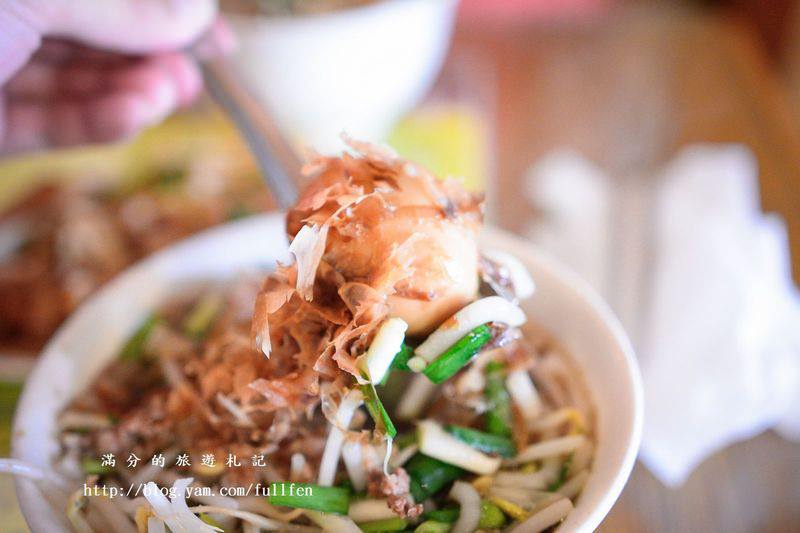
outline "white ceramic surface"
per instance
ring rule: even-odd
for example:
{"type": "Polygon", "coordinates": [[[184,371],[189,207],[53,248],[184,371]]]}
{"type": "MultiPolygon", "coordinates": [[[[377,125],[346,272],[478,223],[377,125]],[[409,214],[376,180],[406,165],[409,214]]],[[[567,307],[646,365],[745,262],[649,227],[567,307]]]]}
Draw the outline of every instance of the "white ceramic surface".
{"type": "MultiPolygon", "coordinates": [[[[48,465],[57,450],[55,435],[57,413],[111,360],[145,316],[182,287],[197,281],[228,278],[243,270],[274,265],[275,260],[287,258],[282,216],[275,214],[247,219],[208,231],[161,252],[126,271],[79,308],[61,328],[48,345],[27,383],[19,404],[14,424],[13,456],[37,465],[48,465]]],[[[536,252],[525,242],[496,230],[486,230],[483,242],[517,255],[530,270],[536,282],[536,294],[523,305],[530,316],[557,336],[581,368],[595,400],[597,419],[597,447],[593,470],[575,509],[562,526],[560,531],[592,531],[608,512],[624,486],[634,462],[639,444],[642,422],[642,396],[639,374],[630,345],[617,320],[587,285],[551,259],[536,252]]],[[[22,509],[33,531],[53,532],[64,526],[59,510],[43,510],[37,487],[26,479],[17,479],[17,489],[22,509]]]]}
{"type": "Polygon", "coordinates": [[[246,82],[269,107],[282,127],[299,142],[327,153],[341,150],[339,135],[343,130],[356,138],[384,139],[394,121],[416,104],[431,85],[442,64],[451,35],[457,0],[382,0],[365,6],[315,15],[285,17],[227,16],[239,40],[234,58],[246,82]]]}

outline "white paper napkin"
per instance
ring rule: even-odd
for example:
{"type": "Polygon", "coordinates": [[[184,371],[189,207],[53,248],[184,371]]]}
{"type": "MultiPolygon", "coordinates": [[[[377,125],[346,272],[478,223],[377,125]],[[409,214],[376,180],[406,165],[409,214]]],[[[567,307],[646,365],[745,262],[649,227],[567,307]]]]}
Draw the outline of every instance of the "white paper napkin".
{"type": "Polygon", "coordinates": [[[660,174],[640,183],[649,183],[652,202],[620,203],[621,186],[575,152],[561,151],[548,155],[529,170],[526,186],[530,202],[544,213],[543,219],[531,225],[529,237],[574,268],[609,300],[633,335],[643,374],[645,393],[645,422],[641,458],[666,485],[678,486],[704,458],[731,443],[776,426],[785,436],[800,439],[800,296],[792,283],[785,226],[778,217],[760,212],[756,161],[747,148],[736,145],[704,145],[685,148],[660,174]]]}

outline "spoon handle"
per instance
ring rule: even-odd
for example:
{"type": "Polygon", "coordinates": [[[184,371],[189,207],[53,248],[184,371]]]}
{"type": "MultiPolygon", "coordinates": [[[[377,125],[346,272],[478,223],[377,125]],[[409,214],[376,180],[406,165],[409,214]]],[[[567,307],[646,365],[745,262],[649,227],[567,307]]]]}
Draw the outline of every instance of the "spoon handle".
{"type": "Polygon", "coordinates": [[[297,187],[301,180],[300,170],[302,163],[297,154],[277,126],[274,120],[262,104],[254,99],[241,81],[233,66],[223,55],[216,55],[202,59],[200,63],[207,90],[211,97],[229,116],[249,147],[261,172],[263,178],[280,208],[286,210],[294,205],[298,196],[297,187]]]}

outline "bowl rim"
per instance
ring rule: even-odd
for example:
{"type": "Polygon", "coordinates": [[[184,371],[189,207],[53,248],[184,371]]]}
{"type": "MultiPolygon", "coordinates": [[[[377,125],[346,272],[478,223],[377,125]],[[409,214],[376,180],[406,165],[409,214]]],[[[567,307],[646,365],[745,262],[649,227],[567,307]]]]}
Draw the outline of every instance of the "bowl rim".
{"type": "MultiPolygon", "coordinates": [[[[518,237],[496,228],[486,227],[482,238],[507,246],[514,246],[531,261],[536,262],[572,292],[596,317],[609,336],[622,358],[625,381],[632,399],[629,416],[631,422],[626,425],[626,435],[619,438],[624,442],[624,454],[615,469],[615,475],[604,483],[603,495],[581,522],[572,525],[574,531],[592,531],[599,526],[617,500],[631,473],[640,445],[643,423],[643,397],[642,382],[633,348],[620,322],[599,295],[579,276],[551,256],[518,237]]],[[[183,256],[193,249],[224,239],[227,234],[274,226],[283,228],[283,213],[271,213],[251,217],[206,230],[170,246],[127,268],[79,306],[62,325],[46,345],[24,385],[15,413],[12,428],[12,457],[25,460],[25,438],[26,420],[35,412],[37,391],[47,386],[47,376],[53,361],[65,356],[59,348],[62,339],[67,337],[82,316],[93,311],[93,303],[114,294],[125,286],[126,280],[151,270],[159,263],[166,262],[169,258],[183,256]]],[[[34,484],[17,476],[14,480],[19,505],[29,525],[34,526],[53,523],[55,517],[42,512],[42,505],[35,505],[35,499],[40,493],[34,484]]],[[[276,255],[285,255],[285,249],[276,255]]]]}

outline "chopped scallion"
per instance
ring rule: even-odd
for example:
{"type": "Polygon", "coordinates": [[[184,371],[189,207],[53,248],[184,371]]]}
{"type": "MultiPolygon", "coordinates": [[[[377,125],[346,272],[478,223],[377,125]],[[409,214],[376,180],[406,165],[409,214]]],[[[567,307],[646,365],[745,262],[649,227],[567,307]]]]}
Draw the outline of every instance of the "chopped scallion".
{"type": "Polygon", "coordinates": [[[391,518],[358,524],[359,528],[365,533],[376,533],[404,531],[408,525],[408,521],[399,517],[391,518]]]}
{"type": "MultiPolygon", "coordinates": [[[[507,520],[501,509],[498,506],[487,500],[482,500],[479,527],[483,529],[495,529],[503,527],[507,520]]],[[[460,514],[460,509],[455,507],[452,507],[443,509],[431,511],[425,514],[426,519],[444,523],[452,523],[456,522],[460,514]]]]}
{"type": "Polygon", "coordinates": [[[425,518],[439,522],[449,523],[453,523],[457,520],[460,513],[460,509],[456,507],[452,508],[448,508],[430,511],[431,512],[426,513],[425,518]]]}
{"type": "Polygon", "coordinates": [[[408,372],[412,371],[411,370],[408,365],[408,361],[414,355],[414,351],[412,347],[405,343],[404,342],[400,350],[396,355],[392,363],[391,368],[394,370],[398,370],[408,372]]]}
{"type": "Polygon", "coordinates": [[[504,457],[512,457],[516,455],[516,447],[512,441],[508,438],[500,435],[490,434],[473,429],[460,426],[451,425],[446,428],[448,432],[463,442],[478,450],[488,453],[493,453],[498,454],[504,457]]]}
{"type": "Polygon", "coordinates": [[[434,360],[422,372],[434,383],[439,384],[453,376],[466,365],[491,338],[491,329],[484,324],[473,329],[434,360]]]}
{"type": "Polygon", "coordinates": [[[459,478],[464,474],[464,470],[459,467],[446,463],[425,455],[418,453],[405,463],[404,468],[411,478],[410,491],[416,502],[422,502],[428,497],[436,493],[451,482],[459,478]]]}
{"type": "Polygon", "coordinates": [[[223,300],[219,294],[213,293],[202,298],[193,308],[184,321],[183,326],[184,332],[189,336],[196,340],[203,339],[208,333],[223,304],[223,300]]]}
{"type": "Polygon", "coordinates": [[[512,413],[510,403],[510,397],[505,387],[505,373],[504,366],[500,363],[492,361],[486,367],[486,383],[484,391],[488,405],[488,409],[485,415],[485,422],[487,431],[492,434],[506,437],[510,437],[512,433],[511,429],[512,413]]]}
{"type": "Polygon", "coordinates": [[[418,429],[419,449],[421,453],[477,474],[492,474],[497,471],[501,464],[501,458],[486,454],[474,448],[448,433],[436,422],[432,420],[423,420],[418,423],[418,429]]]}
{"type": "Polygon", "coordinates": [[[103,465],[101,461],[97,459],[93,458],[85,458],[81,460],[81,468],[84,473],[90,475],[99,475],[108,474],[114,471],[114,469],[108,466],[103,465]]]}
{"type": "Polygon", "coordinates": [[[350,493],[347,489],[339,487],[329,487],[305,483],[280,482],[270,485],[271,493],[268,501],[273,505],[314,510],[326,513],[347,514],[350,500],[350,493]]]}
{"type": "Polygon", "coordinates": [[[559,490],[564,484],[567,480],[571,466],[574,454],[574,452],[569,454],[567,458],[562,464],[559,470],[558,477],[546,489],[550,492],[555,492],[559,490]]]}
{"type": "Polygon", "coordinates": [[[394,357],[389,369],[382,378],[380,385],[384,386],[388,380],[392,370],[397,370],[405,372],[412,372],[408,365],[408,361],[413,355],[413,348],[408,345],[403,343],[400,349],[394,357]]]}
{"type": "Polygon", "coordinates": [[[420,524],[414,529],[414,533],[448,533],[452,526],[452,524],[443,522],[439,522],[434,520],[426,520],[420,524]]]}
{"type": "Polygon", "coordinates": [[[160,323],[161,319],[159,315],[151,313],[128,340],[122,349],[120,357],[123,361],[127,361],[131,362],[139,360],[143,356],[145,344],[156,325],[160,323]]]}
{"type": "Polygon", "coordinates": [[[391,439],[398,433],[396,429],[376,392],[374,385],[370,384],[360,386],[364,396],[364,403],[367,409],[374,421],[377,429],[381,431],[391,439]]]}

